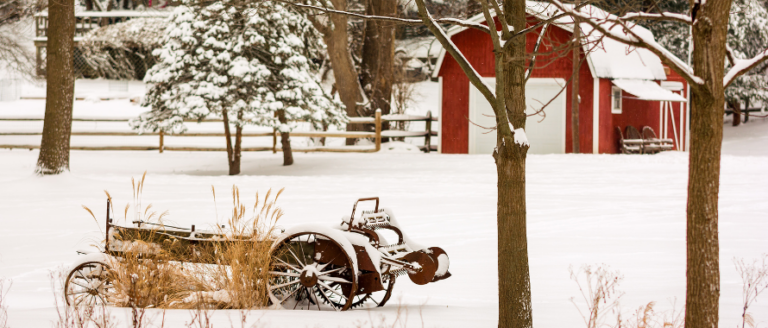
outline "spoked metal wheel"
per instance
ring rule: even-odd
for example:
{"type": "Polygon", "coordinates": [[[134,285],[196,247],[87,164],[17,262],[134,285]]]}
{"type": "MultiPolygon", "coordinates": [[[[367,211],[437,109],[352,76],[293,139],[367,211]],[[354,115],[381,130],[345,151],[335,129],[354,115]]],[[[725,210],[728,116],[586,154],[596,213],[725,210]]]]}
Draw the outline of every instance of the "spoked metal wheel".
{"type": "Polygon", "coordinates": [[[397,275],[391,274],[386,275],[381,275],[382,283],[384,290],[372,293],[357,294],[351,308],[356,308],[364,305],[365,301],[371,301],[373,306],[377,307],[381,307],[385,305],[390,298],[394,287],[397,275]]]}
{"type": "Polygon", "coordinates": [[[355,254],[347,254],[339,243],[325,235],[318,233],[305,232],[292,235],[284,239],[272,249],[272,262],[269,279],[267,284],[269,297],[272,304],[279,305],[288,309],[312,309],[317,310],[334,309],[340,311],[348,310],[352,305],[357,287],[357,277],[351,257],[355,254]]]}
{"type": "Polygon", "coordinates": [[[64,288],[66,303],[71,306],[85,305],[89,306],[102,305],[109,305],[109,293],[115,289],[110,278],[110,268],[106,263],[95,261],[83,263],[74,268],[69,274],[66,280],[64,288]]]}

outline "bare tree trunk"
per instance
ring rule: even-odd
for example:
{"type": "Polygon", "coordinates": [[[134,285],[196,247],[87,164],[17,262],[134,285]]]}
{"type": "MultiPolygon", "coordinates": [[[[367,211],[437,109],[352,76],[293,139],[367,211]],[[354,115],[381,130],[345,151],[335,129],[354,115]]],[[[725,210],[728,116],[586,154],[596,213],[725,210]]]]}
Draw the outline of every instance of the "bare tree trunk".
{"type": "MultiPolygon", "coordinates": [[[[311,16],[308,17],[317,30],[323,35],[323,39],[326,44],[329,57],[334,74],[336,91],[338,91],[341,102],[345,105],[348,116],[353,117],[360,116],[357,110],[358,103],[363,101],[362,90],[350,51],[347,28],[347,22],[348,20],[346,15],[327,15],[328,24],[322,22],[311,16]]],[[[347,10],[347,0],[331,0],[335,10],[347,10]]],[[[347,131],[361,130],[362,126],[349,124],[347,127],[347,131]]],[[[354,139],[347,139],[347,145],[354,145],[354,139]]]]}
{"type": "Polygon", "coordinates": [[[732,126],[739,126],[741,123],[741,111],[740,102],[738,101],[734,101],[730,103],[730,106],[732,110],[732,118],[733,118],[732,122],[732,126]]]}
{"type": "Polygon", "coordinates": [[[745,101],[744,112],[744,123],[747,123],[749,120],[749,108],[750,102],[749,104],[749,99],[748,97],[745,101]]]}
{"type": "MultiPolygon", "coordinates": [[[[284,161],[283,165],[286,166],[292,165],[294,161],[293,159],[291,146],[290,141],[290,133],[286,132],[281,132],[281,142],[284,161]]],[[[287,121],[285,117],[285,113],[282,110],[278,112],[278,118],[281,123],[286,123],[287,121]]]]}
{"type": "Polygon", "coordinates": [[[230,175],[235,175],[240,174],[241,170],[240,168],[241,166],[242,134],[243,126],[236,126],[236,134],[234,152],[234,156],[232,165],[235,169],[233,172],[231,169],[230,175]]]}
{"type": "Polygon", "coordinates": [[[723,81],[724,71],[723,67],[726,51],[725,46],[731,2],[730,0],[709,0],[700,9],[698,3],[694,5],[692,12],[694,46],[692,56],[692,63],[695,75],[704,78],[704,86],[692,89],[691,124],[691,144],[689,158],[689,170],[687,212],[687,280],[685,323],[686,328],[708,328],[717,327],[719,323],[720,276],[719,270],[718,206],[721,146],[722,147],[724,95],[723,81]]]}
{"type": "MultiPolygon", "coordinates": [[[[531,294],[527,245],[526,210],[526,185],[525,185],[527,146],[498,147],[500,151],[494,154],[497,166],[498,186],[497,215],[498,243],[499,312],[499,327],[531,328],[532,324],[531,294]]],[[[525,88],[525,37],[519,37],[509,41],[504,48],[503,77],[507,86],[505,92],[506,107],[510,123],[516,128],[524,128],[526,119],[525,88]]],[[[514,27],[514,32],[526,28],[526,0],[505,0],[503,9],[508,24],[514,27]]],[[[515,145],[513,140],[499,141],[497,142],[515,145]]]]}
{"type": "Polygon", "coordinates": [[[572,153],[576,154],[580,153],[580,143],[579,112],[580,103],[579,94],[579,73],[581,65],[580,50],[580,43],[581,35],[578,21],[576,18],[575,22],[573,36],[574,44],[572,48],[572,61],[571,96],[571,109],[572,147],[572,153]]]}
{"type": "Polygon", "coordinates": [[[47,83],[46,90],[46,108],[41,146],[36,169],[36,173],[43,175],[58,174],[69,169],[69,158],[73,103],[74,99],[74,71],[73,62],[75,25],[74,8],[74,1],[52,1],[48,8],[49,21],[46,60],[47,83]]]}
{"type": "MultiPolygon", "coordinates": [[[[383,115],[390,114],[394,73],[394,41],[395,23],[370,20],[366,21],[364,42],[362,52],[362,83],[363,89],[370,101],[373,110],[380,109],[383,115]]],[[[368,0],[366,6],[366,14],[371,15],[395,17],[397,12],[397,0],[368,0]]],[[[389,130],[389,122],[382,122],[382,130],[389,130]]],[[[381,141],[387,142],[386,138],[381,141]]]]}
{"type": "Polygon", "coordinates": [[[281,142],[283,153],[284,161],[283,165],[286,166],[292,165],[294,161],[293,159],[291,147],[290,142],[290,133],[286,132],[282,132],[280,133],[281,137],[281,142]]]}
{"type": "MultiPolygon", "coordinates": [[[[226,142],[227,156],[227,160],[229,168],[229,175],[236,175],[240,173],[241,142],[242,136],[242,127],[238,126],[236,128],[236,140],[233,148],[231,137],[231,132],[229,124],[228,113],[227,109],[223,109],[222,112],[226,142]]],[[[237,115],[240,117],[242,114],[237,115]]]]}

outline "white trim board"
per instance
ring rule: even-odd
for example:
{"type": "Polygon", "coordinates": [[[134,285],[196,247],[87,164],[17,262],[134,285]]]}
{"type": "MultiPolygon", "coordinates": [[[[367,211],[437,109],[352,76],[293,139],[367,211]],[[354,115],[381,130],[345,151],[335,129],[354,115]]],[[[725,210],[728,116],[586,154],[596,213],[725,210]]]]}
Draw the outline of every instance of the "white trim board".
{"type": "Polygon", "coordinates": [[[599,154],[599,148],[600,126],[600,89],[600,79],[596,77],[593,77],[593,111],[592,134],[593,140],[592,144],[593,150],[593,154],[599,154]]]}
{"type": "Polygon", "coordinates": [[[438,86],[439,90],[438,95],[438,122],[437,120],[438,129],[437,152],[442,154],[442,145],[443,129],[442,125],[443,121],[443,115],[442,111],[443,107],[443,88],[444,84],[442,75],[438,79],[438,86]]]}

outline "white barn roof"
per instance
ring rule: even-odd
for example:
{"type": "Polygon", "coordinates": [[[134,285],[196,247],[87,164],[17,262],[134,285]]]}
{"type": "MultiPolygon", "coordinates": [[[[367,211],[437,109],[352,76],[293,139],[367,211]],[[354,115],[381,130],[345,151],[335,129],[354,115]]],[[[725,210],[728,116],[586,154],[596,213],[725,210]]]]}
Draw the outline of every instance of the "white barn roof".
{"type": "MultiPolygon", "coordinates": [[[[626,45],[605,36],[596,47],[590,51],[585,44],[585,52],[588,52],[587,61],[592,75],[599,78],[614,79],[667,80],[660,58],[646,49],[640,49],[626,45]]],[[[527,1],[527,13],[542,20],[547,19],[559,13],[558,9],[549,3],[534,1],[527,1]]],[[[604,19],[610,15],[604,11],[589,4],[581,8],[582,12],[590,13],[593,18],[604,19]]],[[[579,24],[583,35],[588,35],[591,40],[596,40],[601,37],[600,33],[594,30],[586,23],[579,24]]],[[[566,16],[555,21],[555,25],[567,31],[573,31],[573,21],[570,17],[566,16]]],[[[434,72],[432,77],[437,77],[447,51],[442,48],[434,72]]],[[[449,37],[464,31],[468,27],[454,26],[446,31],[449,37]]],[[[653,37],[652,32],[640,26],[633,26],[633,32],[640,34],[645,34],[653,37]]],[[[480,23],[485,21],[484,16],[480,14],[468,19],[473,22],[480,23]]],[[[620,27],[614,27],[610,30],[623,34],[620,27]]]]}

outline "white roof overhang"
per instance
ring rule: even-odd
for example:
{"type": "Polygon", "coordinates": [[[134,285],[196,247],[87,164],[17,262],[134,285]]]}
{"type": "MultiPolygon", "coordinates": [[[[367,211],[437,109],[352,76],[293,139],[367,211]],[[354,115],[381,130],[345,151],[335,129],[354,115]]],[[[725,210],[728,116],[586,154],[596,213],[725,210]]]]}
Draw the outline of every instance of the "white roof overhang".
{"type": "Polygon", "coordinates": [[[611,82],[618,87],[641,100],[654,101],[684,102],[688,101],[683,96],[674,93],[664,88],[655,82],[646,80],[628,79],[616,79],[611,82]]]}

